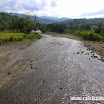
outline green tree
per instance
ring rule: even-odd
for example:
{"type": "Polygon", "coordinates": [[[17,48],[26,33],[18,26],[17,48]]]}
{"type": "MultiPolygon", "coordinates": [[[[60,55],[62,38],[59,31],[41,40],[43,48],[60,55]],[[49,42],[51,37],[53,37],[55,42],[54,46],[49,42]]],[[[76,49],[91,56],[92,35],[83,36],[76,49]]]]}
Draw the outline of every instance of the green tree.
{"type": "Polygon", "coordinates": [[[91,30],[91,26],[88,24],[83,24],[85,25],[81,25],[80,29],[83,30],[91,30]]]}
{"type": "Polygon", "coordinates": [[[38,25],[38,20],[36,15],[34,15],[34,29],[36,32],[38,25]]]}
{"type": "Polygon", "coordinates": [[[96,28],[95,33],[97,33],[103,35],[104,33],[104,25],[101,21],[98,25],[97,30],[96,28]]]}
{"type": "Polygon", "coordinates": [[[26,22],[25,18],[20,18],[18,21],[18,30],[19,28],[20,32],[24,32],[24,26],[26,26],[26,22]]]}
{"type": "Polygon", "coordinates": [[[24,33],[26,33],[28,35],[32,29],[33,28],[33,24],[29,22],[25,25],[24,26],[24,33]]]}

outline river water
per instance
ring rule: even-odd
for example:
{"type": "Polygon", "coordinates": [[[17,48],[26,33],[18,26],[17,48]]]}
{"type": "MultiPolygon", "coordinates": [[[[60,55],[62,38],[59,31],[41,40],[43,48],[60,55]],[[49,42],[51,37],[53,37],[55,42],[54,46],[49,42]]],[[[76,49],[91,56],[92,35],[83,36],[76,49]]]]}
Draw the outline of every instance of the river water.
{"type": "Polygon", "coordinates": [[[34,42],[29,46],[28,47],[17,52],[14,52],[11,56],[16,57],[14,58],[20,57],[27,58],[31,58],[31,63],[34,64],[32,70],[30,66],[27,67],[27,71],[23,72],[22,74],[18,76],[10,83],[4,89],[0,90],[0,104],[103,104],[104,101],[81,101],[83,100],[77,101],[71,101],[70,97],[76,96],[77,97],[81,96],[82,97],[89,97],[93,96],[104,97],[104,62],[99,61],[100,56],[90,51],[85,47],[83,45],[80,41],[78,41],[62,37],[48,35],[42,34],[43,38],[34,42]]]}

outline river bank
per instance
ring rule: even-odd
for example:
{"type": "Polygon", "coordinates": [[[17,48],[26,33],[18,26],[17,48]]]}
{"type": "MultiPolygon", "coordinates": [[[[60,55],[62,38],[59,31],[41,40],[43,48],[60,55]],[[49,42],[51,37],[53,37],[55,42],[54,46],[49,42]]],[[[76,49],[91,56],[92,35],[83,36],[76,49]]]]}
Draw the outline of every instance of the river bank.
{"type": "Polygon", "coordinates": [[[88,50],[92,50],[92,52],[94,52],[101,56],[101,59],[99,60],[104,61],[104,43],[102,44],[97,42],[95,43],[91,41],[86,41],[74,36],[70,34],[63,34],[51,32],[47,32],[47,33],[44,34],[49,34],[54,36],[58,36],[65,37],[76,40],[79,40],[83,42],[84,46],[88,48],[88,50]]]}
{"type": "Polygon", "coordinates": [[[24,60],[22,57],[18,56],[12,55],[12,53],[17,52],[22,49],[24,49],[31,44],[34,40],[30,40],[32,41],[25,41],[17,43],[8,44],[0,46],[0,80],[1,78],[0,82],[0,86],[1,88],[3,84],[4,85],[14,77],[18,74],[22,72],[28,64],[29,63],[25,61],[24,63],[25,58],[24,60]],[[14,65],[15,63],[15,67],[14,69],[14,65]],[[15,58],[16,57],[18,58],[15,58]]]}

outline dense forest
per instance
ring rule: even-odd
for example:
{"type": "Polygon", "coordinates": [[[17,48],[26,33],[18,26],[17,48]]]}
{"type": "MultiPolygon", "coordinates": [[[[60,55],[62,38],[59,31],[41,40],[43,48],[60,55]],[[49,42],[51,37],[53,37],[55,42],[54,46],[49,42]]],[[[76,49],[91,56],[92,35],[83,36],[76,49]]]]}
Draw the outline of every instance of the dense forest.
{"type": "Polygon", "coordinates": [[[23,15],[25,16],[21,18],[17,16],[13,16],[9,14],[2,12],[0,14],[0,31],[4,31],[5,29],[8,30],[12,31],[15,32],[13,31],[19,32],[23,32],[27,34],[32,30],[35,29],[35,31],[37,27],[38,29],[38,23],[36,17],[37,16],[34,16],[34,20],[32,21],[30,21],[30,17],[27,15],[23,15]]]}
{"type": "MultiPolygon", "coordinates": [[[[71,19],[63,21],[59,23],[55,23],[51,24],[55,26],[56,25],[62,25],[63,24],[67,29],[74,30],[86,30],[95,31],[97,29],[98,25],[102,25],[102,29],[103,27],[104,19],[102,18],[95,18],[91,19],[71,19]]],[[[50,28],[50,24],[45,26],[48,27],[48,30],[50,28]]],[[[42,25],[44,26],[46,25],[42,25]]],[[[57,27],[58,26],[56,26],[56,27],[57,27]]]]}

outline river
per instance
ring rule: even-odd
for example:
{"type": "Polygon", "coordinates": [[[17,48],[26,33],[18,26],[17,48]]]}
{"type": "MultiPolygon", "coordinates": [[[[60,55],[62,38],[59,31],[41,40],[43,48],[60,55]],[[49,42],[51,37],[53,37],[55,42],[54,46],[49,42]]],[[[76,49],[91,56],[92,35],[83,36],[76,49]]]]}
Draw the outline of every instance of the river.
{"type": "Polygon", "coordinates": [[[83,46],[82,42],[62,37],[48,35],[42,34],[43,38],[34,42],[29,46],[28,47],[17,52],[15,52],[10,56],[21,57],[28,59],[31,58],[31,65],[26,68],[26,71],[19,75],[15,78],[5,87],[0,90],[0,104],[104,104],[103,101],[81,101],[83,100],[77,101],[73,101],[69,98],[74,96],[79,97],[79,96],[83,97],[94,96],[103,97],[104,95],[104,63],[97,59],[101,57],[91,51],[90,51],[85,47],[83,46]],[[96,57],[91,57],[94,55],[96,57]]]}

